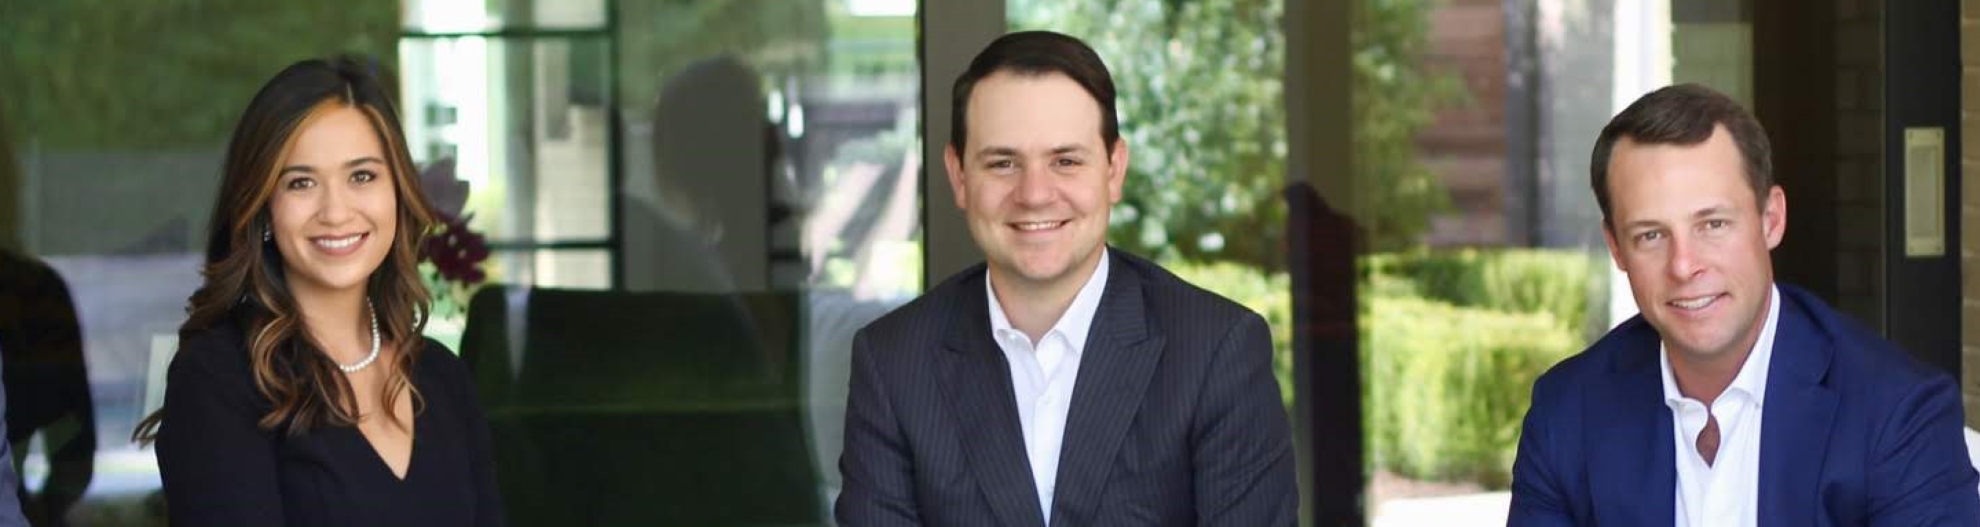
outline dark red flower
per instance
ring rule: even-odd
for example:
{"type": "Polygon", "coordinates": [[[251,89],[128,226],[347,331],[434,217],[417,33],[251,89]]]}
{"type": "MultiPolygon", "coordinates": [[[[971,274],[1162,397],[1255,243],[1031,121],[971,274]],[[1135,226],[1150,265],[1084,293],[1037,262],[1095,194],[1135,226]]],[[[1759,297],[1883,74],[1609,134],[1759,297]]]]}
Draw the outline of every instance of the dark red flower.
{"type": "Polygon", "coordinates": [[[442,213],[440,227],[426,242],[424,249],[425,257],[434,264],[442,278],[466,285],[474,285],[485,281],[487,277],[480,265],[491,255],[485,237],[467,227],[473,214],[458,218],[442,213]]]}

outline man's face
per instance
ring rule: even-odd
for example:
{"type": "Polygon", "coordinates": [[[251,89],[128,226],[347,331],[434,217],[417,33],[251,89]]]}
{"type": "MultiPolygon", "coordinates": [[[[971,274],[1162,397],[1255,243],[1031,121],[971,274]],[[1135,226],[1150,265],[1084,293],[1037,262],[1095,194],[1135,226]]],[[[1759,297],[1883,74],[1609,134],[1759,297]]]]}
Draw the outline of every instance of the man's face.
{"type": "Polygon", "coordinates": [[[1120,200],[1128,159],[1126,144],[1117,140],[1110,153],[1101,136],[1102,111],[1095,99],[1073,80],[1057,73],[1025,77],[1000,71],[978,81],[967,103],[967,141],[962,152],[951,146],[945,152],[945,163],[958,207],[965,212],[972,235],[986,255],[992,276],[1000,283],[1021,282],[1029,287],[1082,279],[1103,254],[1110,206],[1120,200]]]}
{"type": "Polygon", "coordinates": [[[1661,335],[1668,350],[1697,362],[1742,355],[1754,345],[1764,321],[1773,279],[1769,251],[1780,243],[1785,227],[1786,207],[1784,193],[1776,185],[1759,201],[1749,185],[1740,153],[1728,131],[1720,125],[1706,141],[1696,145],[1640,144],[1625,136],[1614,145],[1608,168],[1611,217],[1604,235],[1617,267],[1627,274],[1637,307],[1661,335]]]}

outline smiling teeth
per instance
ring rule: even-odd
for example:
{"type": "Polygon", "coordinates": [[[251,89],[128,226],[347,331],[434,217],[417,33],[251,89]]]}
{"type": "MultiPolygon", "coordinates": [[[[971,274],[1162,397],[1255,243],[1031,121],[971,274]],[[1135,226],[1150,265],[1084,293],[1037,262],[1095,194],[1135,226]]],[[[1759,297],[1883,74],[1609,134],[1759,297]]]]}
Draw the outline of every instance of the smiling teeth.
{"type": "Polygon", "coordinates": [[[1015,224],[1019,230],[1028,231],[1045,230],[1059,225],[1063,222],[1051,221],[1044,222],[1023,222],[1015,224]]]}
{"type": "Polygon", "coordinates": [[[329,249],[339,249],[348,247],[358,242],[362,237],[362,235],[355,235],[346,238],[333,240],[327,239],[315,241],[318,245],[329,249]]]}
{"type": "Polygon", "coordinates": [[[1717,296],[1709,296],[1691,300],[1685,300],[1673,301],[1671,305],[1684,309],[1698,309],[1704,307],[1712,302],[1717,296]]]}

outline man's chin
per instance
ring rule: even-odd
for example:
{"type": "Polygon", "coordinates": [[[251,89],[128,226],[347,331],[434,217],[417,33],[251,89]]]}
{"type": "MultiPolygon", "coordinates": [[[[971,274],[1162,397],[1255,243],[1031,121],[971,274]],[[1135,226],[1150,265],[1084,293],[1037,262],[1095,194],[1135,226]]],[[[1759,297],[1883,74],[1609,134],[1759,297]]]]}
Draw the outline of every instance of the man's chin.
{"type": "Polygon", "coordinates": [[[1687,358],[1709,360],[1725,356],[1731,352],[1733,347],[1731,343],[1733,339],[1721,337],[1713,338],[1693,334],[1674,339],[1667,337],[1666,342],[1671,352],[1684,354],[1687,358]]]}
{"type": "Polygon", "coordinates": [[[1041,284],[1055,282],[1065,278],[1069,266],[1061,264],[1052,265],[1043,264],[1039,265],[1022,265],[1017,268],[1014,273],[1019,278],[1028,282],[1041,284]]]}

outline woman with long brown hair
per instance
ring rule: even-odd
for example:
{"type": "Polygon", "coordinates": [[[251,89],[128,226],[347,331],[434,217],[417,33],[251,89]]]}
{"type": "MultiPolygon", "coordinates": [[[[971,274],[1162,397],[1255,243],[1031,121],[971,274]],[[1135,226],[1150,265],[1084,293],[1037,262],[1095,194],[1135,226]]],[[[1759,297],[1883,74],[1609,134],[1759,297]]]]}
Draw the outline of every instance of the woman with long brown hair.
{"type": "Polygon", "coordinates": [[[417,180],[387,87],[370,66],[353,59],[299,61],[275,75],[249,103],[231,139],[209,233],[203,285],[192,295],[178,350],[169,369],[164,407],[138,426],[139,441],[154,440],[170,516],[174,525],[492,525],[502,523],[486,423],[464,366],[445,346],[420,337],[431,301],[417,273],[418,249],[433,217],[417,180]]]}

